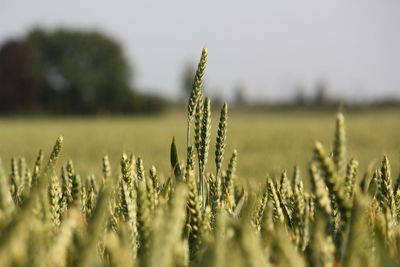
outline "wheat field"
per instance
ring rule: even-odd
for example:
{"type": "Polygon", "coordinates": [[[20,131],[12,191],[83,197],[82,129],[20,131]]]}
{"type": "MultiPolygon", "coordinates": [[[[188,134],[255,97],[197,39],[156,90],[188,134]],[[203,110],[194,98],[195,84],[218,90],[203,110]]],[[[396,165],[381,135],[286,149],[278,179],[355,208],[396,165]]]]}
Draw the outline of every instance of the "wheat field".
{"type": "Polygon", "coordinates": [[[212,114],[211,100],[203,95],[203,78],[208,50],[203,49],[185,116],[175,114],[164,117],[142,118],[58,119],[13,119],[1,121],[2,155],[5,165],[0,167],[0,266],[253,266],[400,266],[400,176],[395,163],[399,147],[396,129],[396,111],[352,114],[299,113],[233,114],[231,119],[227,103],[212,114]],[[52,149],[49,140],[55,140],[52,149]]]}
{"type": "MultiPolygon", "coordinates": [[[[137,156],[142,156],[146,166],[156,165],[165,176],[169,171],[169,145],[173,136],[176,137],[179,154],[184,155],[186,143],[185,138],[185,115],[182,111],[152,117],[72,118],[0,119],[0,140],[4,140],[0,147],[0,154],[4,162],[8,164],[13,156],[25,156],[29,164],[33,165],[38,149],[50,149],[52,140],[63,134],[66,144],[60,161],[74,160],[77,169],[84,174],[100,174],[99,166],[103,155],[108,154],[113,167],[118,166],[122,151],[133,152],[137,156]]],[[[237,111],[229,114],[227,145],[227,151],[231,152],[236,149],[240,152],[238,174],[243,177],[263,180],[268,172],[278,173],[284,169],[291,170],[294,165],[299,165],[304,169],[312,158],[310,148],[317,139],[329,145],[334,127],[332,123],[335,117],[335,112],[287,111],[281,112],[274,111],[258,113],[237,111]]],[[[399,167],[400,155],[400,110],[387,110],[375,112],[349,113],[345,115],[347,121],[349,154],[360,161],[363,171],[370,163],[376,163],[384,154],[392,158],[394,171],[399,167]]],[[[212,124],[215,134],[218,121],[218,110],[215,109],[212,124]]],[[[213,154],[215,140],[211,139],[211,150],[213,154]]]]}

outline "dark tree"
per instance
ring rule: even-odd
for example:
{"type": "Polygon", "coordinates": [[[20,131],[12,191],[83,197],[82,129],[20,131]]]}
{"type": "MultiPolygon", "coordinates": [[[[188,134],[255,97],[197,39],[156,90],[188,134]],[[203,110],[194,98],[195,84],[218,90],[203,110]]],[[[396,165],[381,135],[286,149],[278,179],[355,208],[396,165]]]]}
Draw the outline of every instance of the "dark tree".
{"type": "Polygon", "coordinates": [[[164,109],[166,103],[162,98],[149,95],[139,94],[131,89],[132,72],[121,46],[118,42],[100,32],[59,29],[54,31],[47,31],[40,29],[35,29],[24,38],[7,42],[0,47],[0,113],[20,113],[43,112],[77,114],[110,113],[124,113],[141,112],[145,113],[158,112],[164,109]]]}
{"type": "Polygon", "coordinates": [[[0,50],[0,112],[2,113],[19,112],[28,109],[32,110],[37,108],[38,98],[38,89],[29,70],[28,57],[28,49],[22,42],[14,41],[9,41],[2,46],[0,50]]]}
{"type": "Polygon", "coordinates": [[[122,112],[134,109],[134,98],[133,93],[130,89],[131,71],[119,43],[98,32],[90,32],[66,30],[57,30],[53,32],[47,32],[37,29],[29,33],[26,39],[26,44],[29,50],[30,69],[37,84],[42,90],[41,96],[44,106],[54,112],[81,113],[110,112],[122,112]]]}

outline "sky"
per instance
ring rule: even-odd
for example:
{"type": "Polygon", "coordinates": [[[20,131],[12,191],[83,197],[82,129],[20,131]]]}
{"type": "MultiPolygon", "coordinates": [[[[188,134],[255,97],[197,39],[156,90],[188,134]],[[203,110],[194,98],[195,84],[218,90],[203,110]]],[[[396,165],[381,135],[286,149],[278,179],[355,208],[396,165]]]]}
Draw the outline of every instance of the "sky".
{"type": "Polygon", "coordinates": [[[233,0],[205,0],[199,1],[181,0],[147,1],[57,0],[0,0],[0,44],[8,39],[21,37],[34,26],[41,26],[51,29],[59,27],[69,27],[103,31],[112,37],[122,42],[126,54],[134,69],[134,85],[141,90],[153,93],[160,93],[172,99],[179,98],[181,91],[181,79],[185,65],[197,62],[203,46],[207,46],[209,53],[205,90],[208,95],[232,99],[236,87],[242,87],[248,100],[267,101],[284,100],[293,96],[299,87],[304,88],[306,94],[312,95],[316,84],[320,81],[326,82],[329,95],[355,100],[373,99],[391,96],[400,97],[400,0],[282,0],[278,1],[260,0],[237,1],[233,0]]]}

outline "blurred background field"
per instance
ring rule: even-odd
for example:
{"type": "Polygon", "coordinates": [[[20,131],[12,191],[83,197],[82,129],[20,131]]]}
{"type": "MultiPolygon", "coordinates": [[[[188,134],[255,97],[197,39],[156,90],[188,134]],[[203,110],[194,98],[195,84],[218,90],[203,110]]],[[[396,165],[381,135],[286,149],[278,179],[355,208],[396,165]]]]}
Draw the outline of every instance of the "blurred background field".
{"type": "MultiPolygon", "coordinates": [[[[186,134],[186,118],[184,112],[171,112],[162,115],[148,116],[81,118],[7,118],[0,119],[0,154],[5,165],[9,166],[11,156],[26,156],[29,165],[33,165],[39,147],[48,153],[57,137],[62,134],[65,139],[65,149],[63,152],[62,163],[71,158],[79,171],[85,174],[101,174],[101,157],[108,153],[115,171],[123,151],[143,157],[146,168],[155,165],[164,176],[169,175],[169,147],[172,137],[176,137],[181,160],[185,158],[186,134]]],[[[227,147],[224,165],[226,166],[229,155],[235,147],[238,151],[238,175],[248,179],[264,179],[267,173],[276,174],[285,169],[291,174],[294,164],[299,164],[303,173],[307,172],[307,164],[312,158],[313,142],[318,139],[330,148],[333,136],[335,112],[331,111],[287,111],[242,112],[232,111],[229,117],[227,147]]],[[[388,155],[392,161],[394,176],[398,174],[400,154],[400,121],[399,110],[388,109],[377,111],[353,112],[345,113],[347,132],[349,156],[357,158],[360,162],[361,171],[365,171],[370,163],[381,162],[382,155],[388,155]]],[[[214,170],[214,150],[218,111],[214,110],[210,157],[207,168],[214,170]]]]}
{"type": "MultiPolygon", "coordinates": [[[[23,9],[17,1],[5,1],[0,10],[0,136],[0,155],[8,168],[11,156],[26,156],[31,166],[39,148],[49,151],[59,134],[65,137],[64,161],[73,159],[78,169],[87,174],[100,173],[102,156],[108,153],[115,168],[123,151],[143,157],[146,167],[155,164],[165,176],[169,171],[169,147],[172,137],[176,136],[182,160],[185,153],[186,118],[183,111],[187,104],[201,49],[206,44],[209,52],[203,92],[211,98],[214,113],[212,145],[214,145],[218,110],[224,101],[228,101],[230,106],[228,144],[224,162],[235,147],[239,152],[238,174],[247,178],[264,178],[268,172],[277,173],[286,168],[290,173],[295,164],[300,164],[304,173],[312,156],[313,142],[317,139],[331,146],[336,109],[343,104],[347,123],[349,154],[360,160],[362,171],[374,160],[380,161],[384,154],[389,155],[396,172],[399,167],[400,137],[400,52],[400,40],[398,32],[400,4],[394,1],[377,2],[370,0],[316,2],[311,0],[282,2],[254,1],[241,2],[204,0],[198,3],[178,0],[157,3],[147,2],[122,1],[117,4],[107,1],[70,1],[57,4],[49,0],[26,2],[23,9]]],[[[209,159],[208,168],[214,168],[214,162],[209,159]]]]}

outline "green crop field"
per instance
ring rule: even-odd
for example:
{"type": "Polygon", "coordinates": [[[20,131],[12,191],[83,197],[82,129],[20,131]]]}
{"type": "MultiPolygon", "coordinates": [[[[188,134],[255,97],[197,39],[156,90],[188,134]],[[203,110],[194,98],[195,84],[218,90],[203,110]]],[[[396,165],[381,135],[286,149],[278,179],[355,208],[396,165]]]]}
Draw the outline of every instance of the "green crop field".
{"type": "Polygon", "coordinates": [[[226,104],[212,112],[210,99],[203,96],[202,88],[207,52],[204,47],[195,76],[187,112],[176,112],[157,117],[61,118],[34,119],[12,118],[0,120],[0,154],[6,166],[0,166],[0,266],[152,266],[157,267],[240,266],[322,266],[400,266],[400,235],[399,116],[396,110],[378,110],[353,113],[308,112],[302,111],[229,112],[226,104]]]}
{"type": "MultiPolygon", "coordinates": [[[[142,157],[147,168],[155,164],[164,175],[169,175],[170,165],[168,158],[171,139],[175,135],[180,155],[184,155],[186,144],[186,118],[182,112],[160,116],[148,117],[84,118],[10,119],[0,119],[0,138],[3,142],[0,147],[0,153],[4,164],[8,164],[13,156],[25,156],[29,164],[33,165],[38,149],[49,149],[54,139],[61,135],[65,138],[65,147],[61,160],[72,159],[80,172],[87,174],[100,174],[101,156],[108,154],[114,168],[118,165],[123,151],[142,157]]],[[[274,111],[261,113],[245,112],[232,112],[229,116],[227,146],[227,153],[230,154],[235,147],[238,151],[238,174],[246,178],[257,178],[264,181],[267,172],[278,173],[283,170],[299,165],[302,171],[306,171],[308,163],[313,158],[312,149],[314,141],[318,140],[330,147],[333,135],[335,112],[319,112],[274,111]]],[[[355,157],[360,161],[362,169],[379,159],[384,155],[388,155],[392,160],[393,169],[397,170],[400,159],[400,110],[387,110],[386,111],[354,113],[345,114],[349,157],[355,157]]],[[[211,141],[211,153],[214,154],[215,138],[218,115],[212,118],[214,132],[211,141]]],[[[216,169],[214,161],[210,161],[206,166],[212,170],[216,169]]],[[[215,115],[220,111],[214,111],[215,115]]]]}

